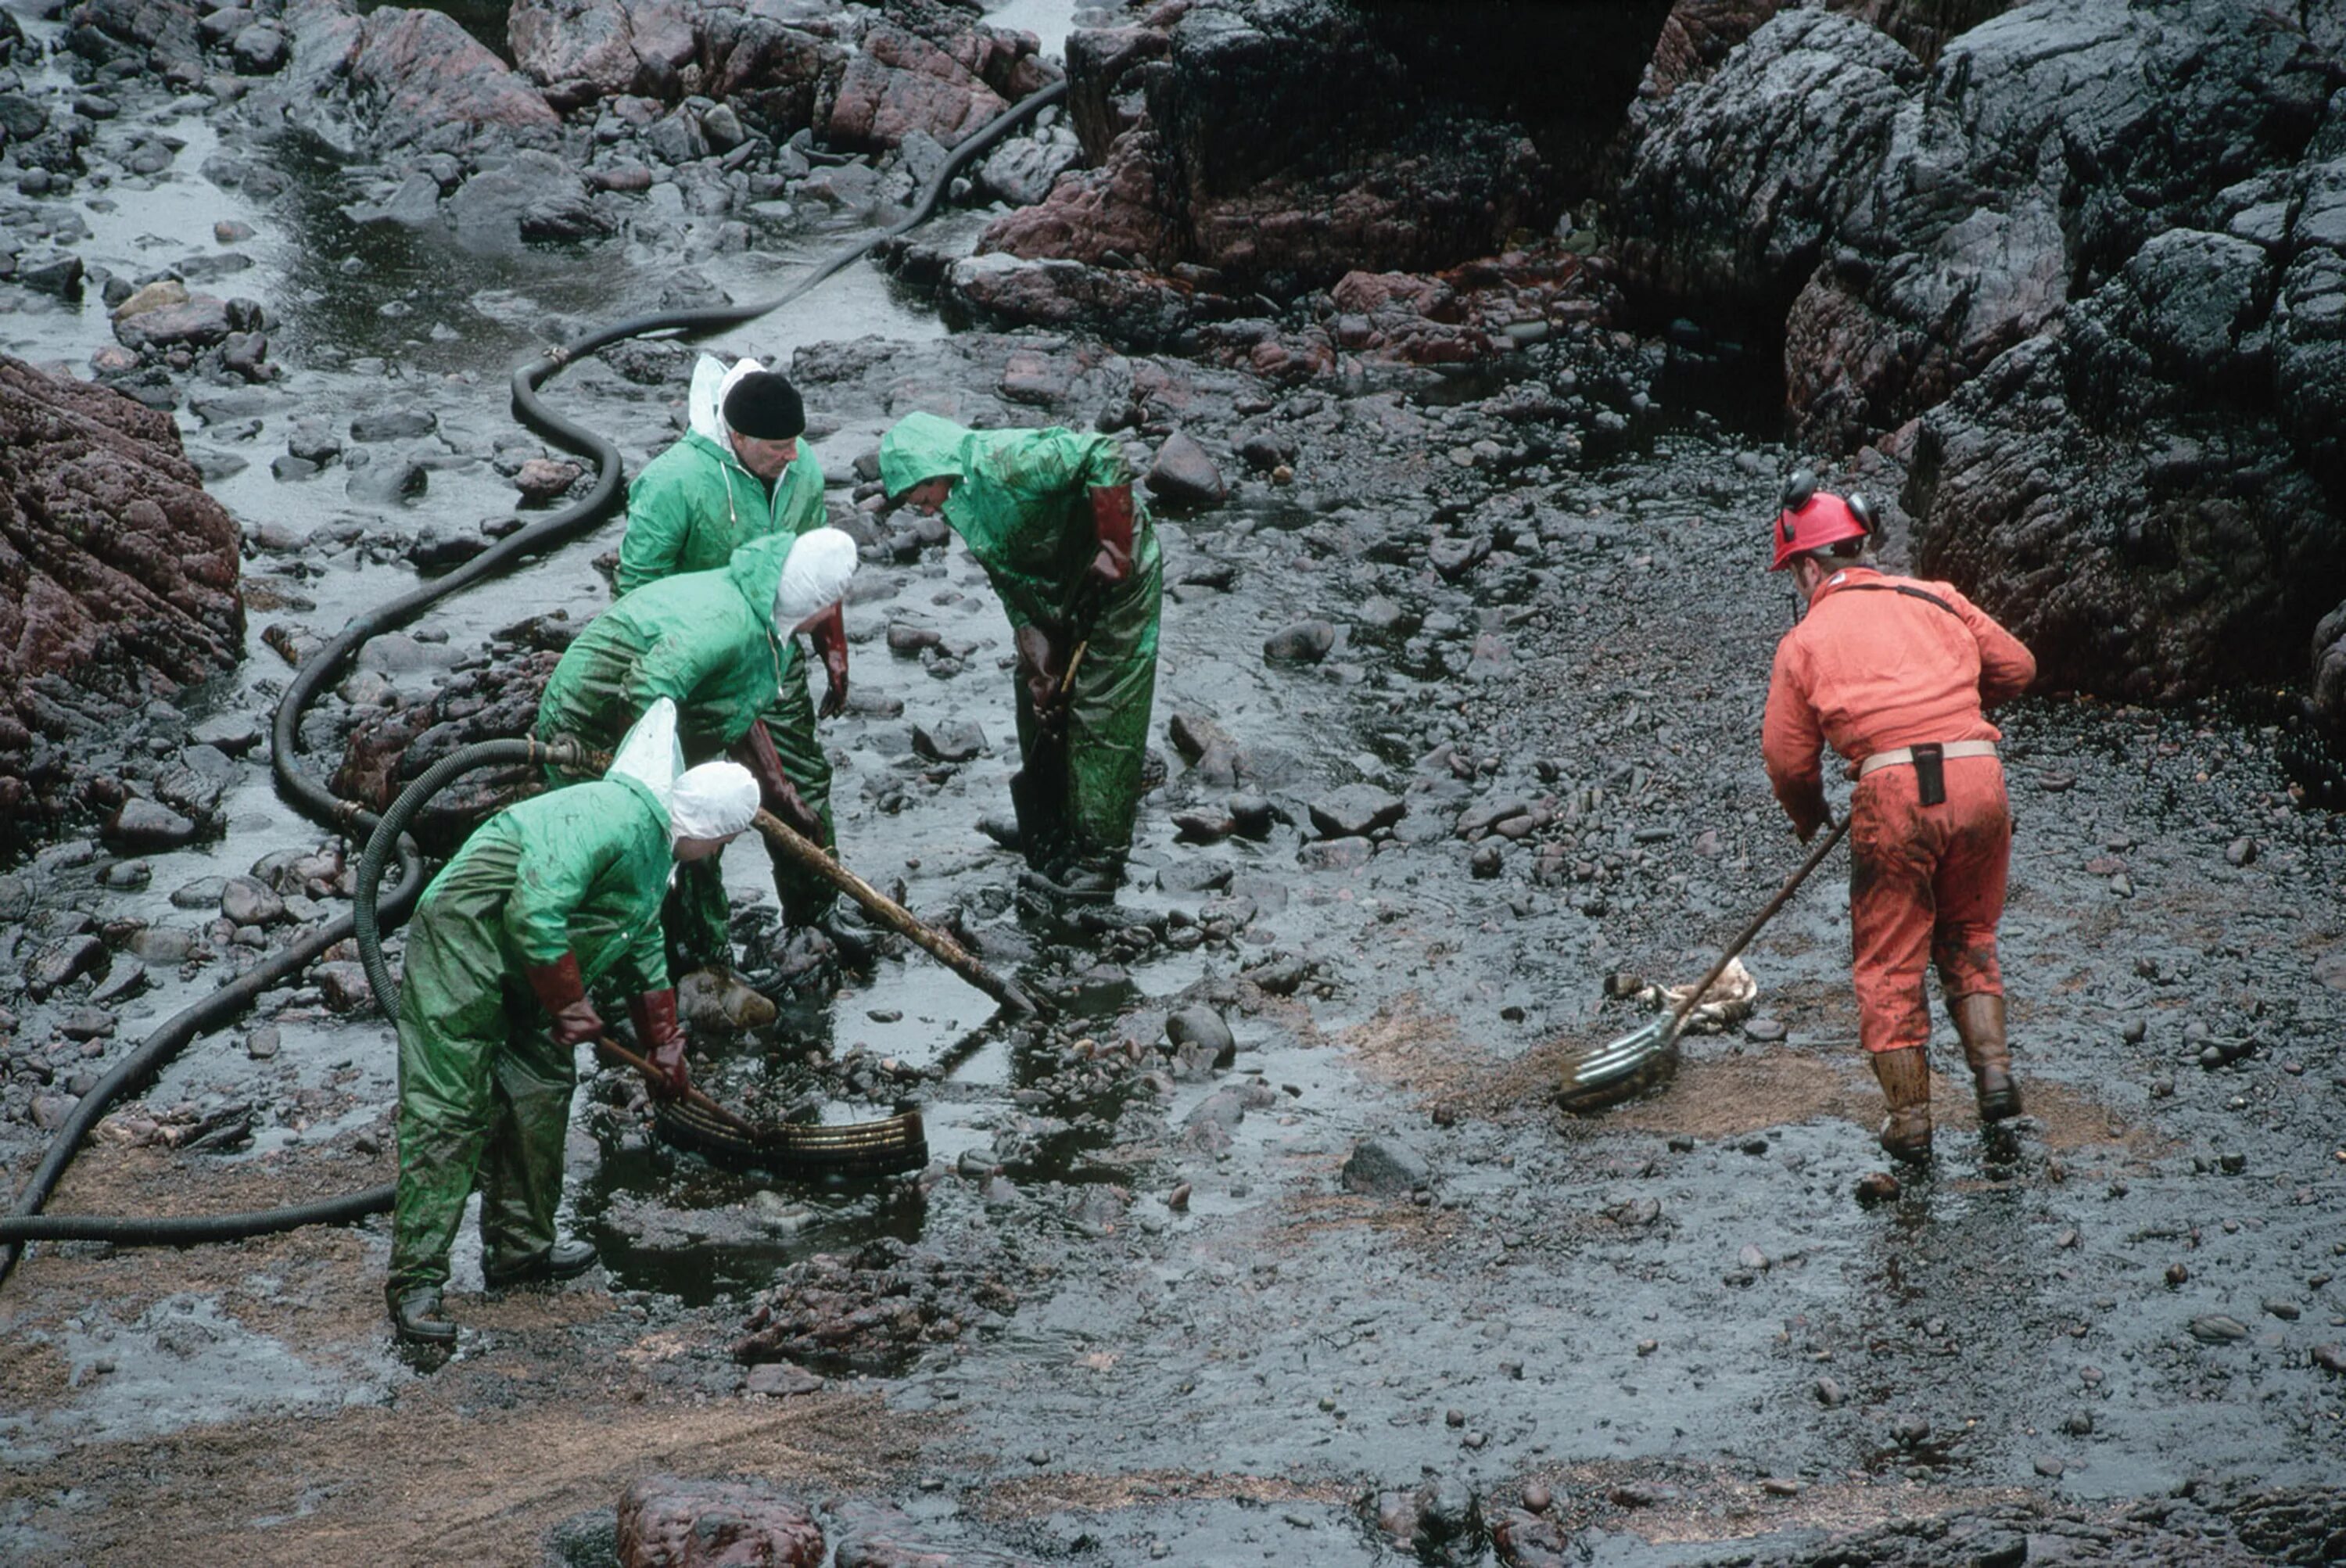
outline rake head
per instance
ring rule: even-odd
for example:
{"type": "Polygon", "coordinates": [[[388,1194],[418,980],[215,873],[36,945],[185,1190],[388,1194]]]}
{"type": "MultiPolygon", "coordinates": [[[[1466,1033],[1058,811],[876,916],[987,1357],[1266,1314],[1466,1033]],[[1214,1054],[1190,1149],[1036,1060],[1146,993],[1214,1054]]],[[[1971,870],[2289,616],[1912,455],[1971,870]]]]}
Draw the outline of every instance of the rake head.
{"type": "Polygon", "coordinates": [[[1678,1063],[1679,1018],[1667,1013],[1634,1031],[1582,1053],[1564,1067],[1558,1098],[1563,1108],[1578,1111],[1603,1107],[1660,1084],[1673,1076],[1678,1063]]]}
{"type": "Polygon", "coordinates": [[[920,1170],[929,1162],[923,1123],[919,1112],[905,1112],[879,1120],[837,1125],[785,1124],[759,1126],[750,1134],[731,1126],[688,1101],[661,1104],[657,1114],[658,1132],[669,1142],[690,1148],[720,1164],[758,1168],[783,1176],[815,1177],[831,1176],[876,1176],[920,1170]]]}

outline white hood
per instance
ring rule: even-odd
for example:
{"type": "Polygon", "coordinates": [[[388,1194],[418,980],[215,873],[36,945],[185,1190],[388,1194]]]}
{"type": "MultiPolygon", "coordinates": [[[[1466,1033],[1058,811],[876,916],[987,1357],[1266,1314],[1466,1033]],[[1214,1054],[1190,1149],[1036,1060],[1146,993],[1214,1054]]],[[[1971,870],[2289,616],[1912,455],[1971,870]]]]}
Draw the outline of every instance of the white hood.
{"type": "Polygon", "coordinates": [[[688,424],[691,431],[731,452],[731,432],[721,415],[725,397],[742,378],[768,369],[755,359],[743,359],[729,367],[715,356],[701,354],[695,363],[688,396],[688,424]]]}

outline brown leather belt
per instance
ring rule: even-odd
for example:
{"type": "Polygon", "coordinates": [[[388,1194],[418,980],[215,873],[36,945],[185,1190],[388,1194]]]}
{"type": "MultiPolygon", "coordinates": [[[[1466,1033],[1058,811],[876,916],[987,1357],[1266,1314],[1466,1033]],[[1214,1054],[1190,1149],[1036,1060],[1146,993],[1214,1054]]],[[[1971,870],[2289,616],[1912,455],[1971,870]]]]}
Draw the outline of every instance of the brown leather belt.
{"type": "MultiPolygon", "coordinates": [[[[1853,777],[1861,778],[1884,768],[1912,764],[1914,759],[1913,748],[1906,747],[1870,754],[1857,768],[1853,777]]],[[[1943,758],[1951,759],[1996,755],[1996,742],[1979,739],[1942,743],[1940,748],[1943,758]]]]}

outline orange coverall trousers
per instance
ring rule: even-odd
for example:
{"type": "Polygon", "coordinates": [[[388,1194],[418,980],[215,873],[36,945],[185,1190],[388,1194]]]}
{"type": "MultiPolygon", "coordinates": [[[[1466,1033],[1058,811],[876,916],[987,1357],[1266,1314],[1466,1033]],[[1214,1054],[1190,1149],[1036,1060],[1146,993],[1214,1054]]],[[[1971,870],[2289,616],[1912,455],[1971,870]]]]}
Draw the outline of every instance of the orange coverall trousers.
{"type": "Polygon", "coordinates": [[[1912,766],[1878,769],[1857,782],[1851,807],[1852,954],[1862,1045],[1874,1053],[1927,1044],[1931,1027],[1924,978],[1926,962],[1936,967],[1947,1000],[1969,994],[2004,994],[1995,937],[2006,894],[2013,826],[2001,763],[1993,756],[1947,759],[1943,764],[1945,800],[1938,806],[1922,807],[1912,766]]]}

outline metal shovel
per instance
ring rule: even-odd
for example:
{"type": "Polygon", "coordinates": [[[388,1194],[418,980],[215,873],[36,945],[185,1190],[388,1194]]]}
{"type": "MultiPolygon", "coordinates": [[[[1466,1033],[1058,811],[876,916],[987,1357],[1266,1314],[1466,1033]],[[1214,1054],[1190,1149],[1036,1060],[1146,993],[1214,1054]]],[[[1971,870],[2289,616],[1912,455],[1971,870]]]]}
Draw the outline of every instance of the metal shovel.
{"type": "Polygon", "coordinates": [[[1688,1018],[1719,976],[1841,840],[1848,827],[1846,817],[1833,826],[1769,901],[1732,942],[1698,985],[1669,1013],[1606,1044],[1581,1054],[1564,1069],[1558,1102],[1567,1109],[1589,1109],[1606,1105],[1664,1081],[1676,1070],[1678,1041],[1688,1018]]]}

